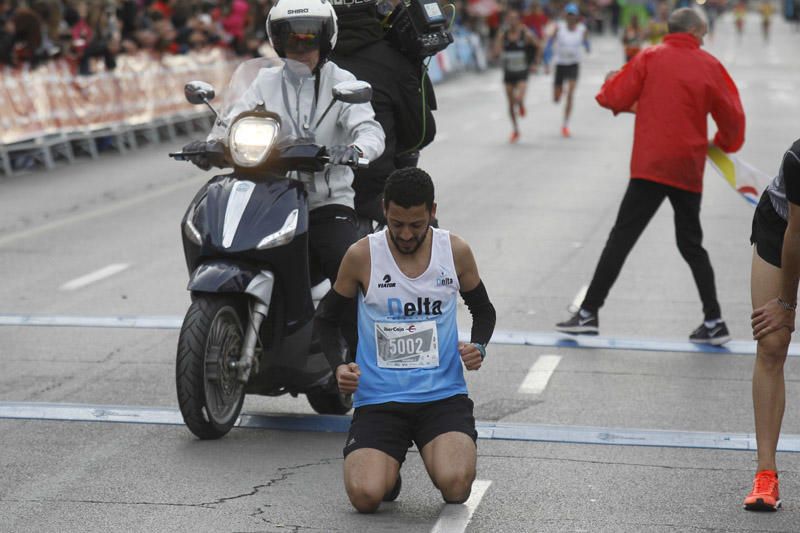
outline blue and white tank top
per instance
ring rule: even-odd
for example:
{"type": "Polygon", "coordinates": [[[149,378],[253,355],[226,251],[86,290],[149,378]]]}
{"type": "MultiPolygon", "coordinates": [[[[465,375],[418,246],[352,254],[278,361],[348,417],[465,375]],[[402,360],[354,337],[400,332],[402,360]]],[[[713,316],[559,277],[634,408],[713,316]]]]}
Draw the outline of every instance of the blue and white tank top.
{"type": "Polygon", "coordinates": [[[408,278],[397,265],[389,247],[387,229],[369,236],[371,267],[369,287],[358,298],[358,343],[356,361],[362,372],[354,398],[354,406],[359,406],[389,402],[418,403],[440,400],[454,395],[467,393],[458,346],[457,313],[457,300],[460,288],[453,258],[449,231],[432,228],[432,251],[428,268],[418,278],[408,278]]]}

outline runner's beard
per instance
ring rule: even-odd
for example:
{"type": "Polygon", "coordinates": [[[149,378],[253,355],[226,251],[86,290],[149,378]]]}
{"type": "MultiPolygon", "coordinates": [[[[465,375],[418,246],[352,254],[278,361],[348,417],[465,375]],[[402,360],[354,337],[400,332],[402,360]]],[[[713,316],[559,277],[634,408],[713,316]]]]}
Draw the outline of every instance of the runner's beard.
{"type": "MultiPolygon", "coordinates": [[[[426,230],[423,234],[421,238],[414,238],[413,241],[416,242],[416,246],[412,250],[408,251],[404,250],[400,245],[391,230],[388,231],[390,237],[396,248],[401,254],[408,255],[413,255],[421,246],[424,242],[427,236],[428,228],[426,230]]],[[[409,241],[400,241],[403,242],[411,242],[409,241]]]]}

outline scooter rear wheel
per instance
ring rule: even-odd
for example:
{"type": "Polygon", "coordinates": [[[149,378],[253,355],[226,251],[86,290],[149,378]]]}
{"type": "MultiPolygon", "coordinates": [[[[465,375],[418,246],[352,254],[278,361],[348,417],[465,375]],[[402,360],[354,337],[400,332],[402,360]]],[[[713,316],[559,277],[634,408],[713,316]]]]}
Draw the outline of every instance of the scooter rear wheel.
{"type": "Polygon", "coordinates": [[[242,316],[237,312],[236,301],[229,297],[207,294],[197,294],[185,316],[178,343],[176,371],[176,384],[180,410],[187,426],[199,439],[217,439],[228,433],[238,419],[244,399],[244,385],[236,379],[236,370],[229,367],[230,361],[239,359],[243,340],[242,316]]]}

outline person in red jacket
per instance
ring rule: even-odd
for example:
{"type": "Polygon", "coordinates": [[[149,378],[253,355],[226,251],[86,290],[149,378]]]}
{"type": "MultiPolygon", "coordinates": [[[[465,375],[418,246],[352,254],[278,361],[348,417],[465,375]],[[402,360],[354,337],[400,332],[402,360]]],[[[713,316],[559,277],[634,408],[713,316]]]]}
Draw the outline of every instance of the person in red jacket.
{"type": "Polygon", "coordinates": [[[664,199],[668,198],[673,208],[678,249],[690,267],[703,304],[704,322],[689,335],[692,342],[720,345],[731,339],[717,299],[713,270],[707,252],[702,246],[702,230],[700,219],[703,174],[708,145],[707,118],[710,113],[719,128],[712,142],[725,152],[736,152],[744,142],[745,118],[737,87],[719,61],[700,48],[708,28],[701,17],[690,8],[673,11],[668,20],[669,33],[662,44],[643,50],[619,71],[610,73],[596,98],[599,104],[617,113],[628,111],[636,114],[630,181],[612,229],[581,307],[569,320],[556,324],[556,330],[573,334],[597,334],[599,330],[598,310],[602,306],[630,251],[664,199]]]}

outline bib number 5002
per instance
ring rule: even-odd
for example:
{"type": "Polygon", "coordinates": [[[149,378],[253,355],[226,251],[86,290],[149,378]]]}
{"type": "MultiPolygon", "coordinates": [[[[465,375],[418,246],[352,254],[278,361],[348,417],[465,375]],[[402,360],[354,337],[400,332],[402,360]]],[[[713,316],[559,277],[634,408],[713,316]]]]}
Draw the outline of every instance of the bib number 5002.
{"type": "Polygon", "coordinates": [[[422,352],[424,345],[422,338],[393,338],[389,340],[389,350],[391,355],[408,355],[422,352]]]}

